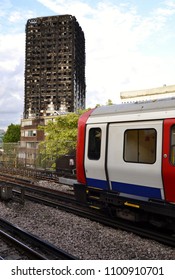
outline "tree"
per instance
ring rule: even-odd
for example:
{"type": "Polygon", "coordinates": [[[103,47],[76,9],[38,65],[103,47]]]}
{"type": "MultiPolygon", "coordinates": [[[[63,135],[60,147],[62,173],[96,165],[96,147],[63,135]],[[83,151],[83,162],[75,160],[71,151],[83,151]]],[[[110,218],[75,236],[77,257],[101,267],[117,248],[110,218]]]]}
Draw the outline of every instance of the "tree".
{"type": "Polygon", "coordinates": [[[51,122],[48,122],[47,126],[41,127],[39,128],[44,130],[45,134],[45,140],[41,142],[39,146],[40,152],[40,157],[41,165],[46,166],[52,159],[52,167],[54,167],[54,163],[57,158],[62,156],[63,155],[69,154],[76,150],[76,146],[77,136],[78,120],[81,114],[87,110],[83,110],[85,111],[80,111],[78,114],[74,113],[69,113],[66,115],[61,115],[56,118],[54,122],[50,121],[51,122]]]}
{"type": "Polygon", "coordinates": [[[10,125],[9,125],[6,132],[3,137],[3,158],[4,164],[6,164],[10,166],[16,166],[17,155],[18,147],[18,143],[20,140],[20,125],[16,125],[12,124],[10,125]]]}
{"type": "MultiPolygon", "coordinates": [[[[113,105],[113,103],[111,99],[108,99],[105,105],[109,105],[107,106],[112,105],[113,105]]],[[[99,104],[96,104],[95,108],[99,107],[103,106],[102,105],[98,103],[99,104]]]]}
{"type": "Polygon", "coordinates": [[[111,99],[108,99],[107,103],[105,104],[108,105],[113,105],[113,103],[111,99]]]}
{"type": "Polygon", "coordinates": [[[16,125],[14,124],[10,124],[12,125],[9,125],[5,134],[3,138],[3,142],[6,143],[14,143],[20,141],[20,125],[16,124],[16,125]]]}

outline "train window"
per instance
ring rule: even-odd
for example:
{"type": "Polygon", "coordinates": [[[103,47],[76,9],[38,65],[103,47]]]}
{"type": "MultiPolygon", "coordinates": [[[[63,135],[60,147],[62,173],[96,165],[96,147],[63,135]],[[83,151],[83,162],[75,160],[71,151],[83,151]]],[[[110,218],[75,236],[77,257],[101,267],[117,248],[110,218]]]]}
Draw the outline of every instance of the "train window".
{"type": "Polygon", "coordinates": [[[91,128],[89,131],[89,135],[88,152],[88,158],[92,160],[98,160],[100,158],[101,146],[101,135],[102,133],[100,128],[91,128]]]}
{"type": "Polygon", "coordinates": [[[154,129],[133,129],[131,130],[126,130],[124,136],[124,159],[126,162],[145,163],[152,164],[155,162],[156,158],[156,130],[154,129]]]}
{"type": "Polygon", "coordinates": [[[171,131],[171,152],[170,159],[172,164],[175,165],[175,126],[172,126],[171,131]]]}

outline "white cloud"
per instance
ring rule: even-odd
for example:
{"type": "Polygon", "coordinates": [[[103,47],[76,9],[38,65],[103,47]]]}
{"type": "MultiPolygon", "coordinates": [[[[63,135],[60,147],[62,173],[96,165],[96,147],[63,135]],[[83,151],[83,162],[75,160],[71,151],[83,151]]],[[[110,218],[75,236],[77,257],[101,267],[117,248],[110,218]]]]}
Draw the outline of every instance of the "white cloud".
{"type": "Polygon", "coordinates": [[[9,13],[8,18],[9,22],[13,23],[17,23],[21,21],[26,21],[28,18],[32,18],[34,16],[34,12],[29,10],[24,13],[24,11],[22,10],[15,10],[17,11],[13,11],[9,13]]]}
{"type": "Polygon", "coordinates": [[[33,12],[30,10],[24,11],[19,7],[14,7],[12,1],[4,0],[0,1],[0,19],[1,17],[0,26],[0,75],[1,79],[0,94],[0,128],[5,128],[11,123],[20,123],[20,119],[22,115],[24,103],[24,75],[25,53],[25,24],[29,16],[33,16],[33,12]]]}
{"type": "MultiPolygon", "coordinates": [[[[156,8],[149,8],[149,12],[141,14],[137,9],[137,5],[133,6],[131,1],[121,1],[105,0],[97,1],[75,0],[37,0],[37,2],[49,9],[47,14],[42,16],[47,16],[52,10],[54,14],[71,14],[76,17],[85,34],[86,44],[86,63],[87,107],[92,107],[99,103],[104,105],[109,98],[114,102],[119,102],[120,91],[127,90],[141,89],[171,84],[175,84],[174,80],[175,58],[174,51],[171,47],[174,41],[175,2],[170,0],[158,3],[156,8]]],[[[5,13],[5,8],[1,7],[0,13],[7,17],[10,26],[10,32],[4,35],[0,35],[0,67],[1,83],[0,94],[1,98],[0,111],[5,105],[5,101],[8,95],[12,98],[13,104],[10,104],[10,99],[8,99],[8,110],[11,110],[15,103],[17,109],[20,105],[23,112],[23,94],[24,70],[25,34],[18,31],[19,25],[16,23],[22,23],[25,31],[25,23],[27,19],[37,16],[37,6],[32,9],[24,12],[18,8],[5,13]]],[[[5,1],[6,6],[10,7],[10,1],[5,1]]]]}
{"type": "Polygon", "coordinates": [[[89,15],[92,16],[94,9],[84,1],[68,0],[67,1],[63,0],[36,0],[40,3],[44,5],[48,8],[59,14],[72,14],[77,15],[82,18],[89,15]]]}
{"type": "Polygon", "coordinates": [[[19,33],[21,34],[14,34],[0,35],[0,54],[1,58],[0,63],[0,69],[2,69],[10,71],[14,71],[16,67],[19,63],[22,57],[24,60],[25,44],[25,34],[23,33],[19,33]]]}
{"type": "Polygon", "coordinates": [[[9,21],[14,23],[15,22],[19,21],[19,20],[23,19],[23,15],[18,11],[15,11],[11,13],[9,17],[9,21]]]}
{"type": "Polygon", "coordinates": [[[24,87],[24,65],[25,39],[24,32],[20,34],[9,34],[0,36],[0,73],[1,77],[0,98],[0,128],[4,128],[11,123],[20,123],[20,118],[22,114],[23,109],[24,87]]]}
{"type": "Polygon", "coordinates": [[[175,8],[172,2],[169,1],[153,10],[147,16],[138,14],[136,7],[128,4],[124,5],[108,1],[95,2],[93,7],[82,1],[46,0],[37,0],[52,10],[56,13],[61,14],[70,14],[75,15],[78,21],[85,33],[86,45],[86,62],[87,92],[87,106],[93,106],[97,103],[105,103],[109,97],[114,102],[119,102],[119,95],[120,91],[146,88],[160,86],[165,83],[173,82],[172,74],[169,74],[166,58],[157,56],[155,46],[159,40],[164,40],[161,38],[164,27],[171,16],[175,15],[175,8]],[[150,55],[147,54],[149,47],[154,53],[150,55]],[[148,49],[145,51],[144,44],[148,49]]]}

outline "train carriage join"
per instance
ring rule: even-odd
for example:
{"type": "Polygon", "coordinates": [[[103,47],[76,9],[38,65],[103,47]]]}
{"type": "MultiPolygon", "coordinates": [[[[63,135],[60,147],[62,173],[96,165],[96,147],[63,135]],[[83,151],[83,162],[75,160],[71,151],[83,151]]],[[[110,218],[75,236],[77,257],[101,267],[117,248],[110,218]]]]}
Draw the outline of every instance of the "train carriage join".
{"type": "Polygon", "coordinates": [[[148,219],[160,221],[161,216],[163,221],[173,226],[175,217],[175,114],[175,99],[172,98],[163,100],[114,105],[98,107],[85,113],[80,117],[78,126],[77,159],[76,167],[77,169],[77,184],[75,184],[75,194],[78,199],[87,202],[90,207],[112,210],[117,216],[132,220],[139,220],[148,219]]]}

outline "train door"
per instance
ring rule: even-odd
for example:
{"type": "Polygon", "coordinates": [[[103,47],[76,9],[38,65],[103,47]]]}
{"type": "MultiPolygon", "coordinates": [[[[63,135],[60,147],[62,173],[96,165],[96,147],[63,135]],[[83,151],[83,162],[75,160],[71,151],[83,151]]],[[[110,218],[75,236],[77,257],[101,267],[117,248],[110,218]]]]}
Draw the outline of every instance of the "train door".
{"type": "Polygon", "coordinates": [[[109,125],[109,134],[107,164],[108,175],[110,187],[112,191],[116,192],[121,196],[126,196],[132,198],[146,200],[151,199],[164,199],[163,187],[161,169],[162,147],[162,121],[150,121],[148,122],[145,121],[141,122],[114,123],[109,125]]]}
{"type": "Polygon", "coordinates": [[[90,124],[86,126],[85,157],[84,163],[85,167],[85,172],[87,184],[90,187],[94,187],[100,189],[108,189],[108,184],[106,176],[105,164],[106,158],[106,136],[107,124],[90,124]]]}
{"type": "Polygon", "coordinates": [[[165,199],[170,202],[175,202],[175,119],[165,119],[164,122],[163,142],[163,149],[162,166],[162,170],[164,187],[165,195],[165,199]]]}

